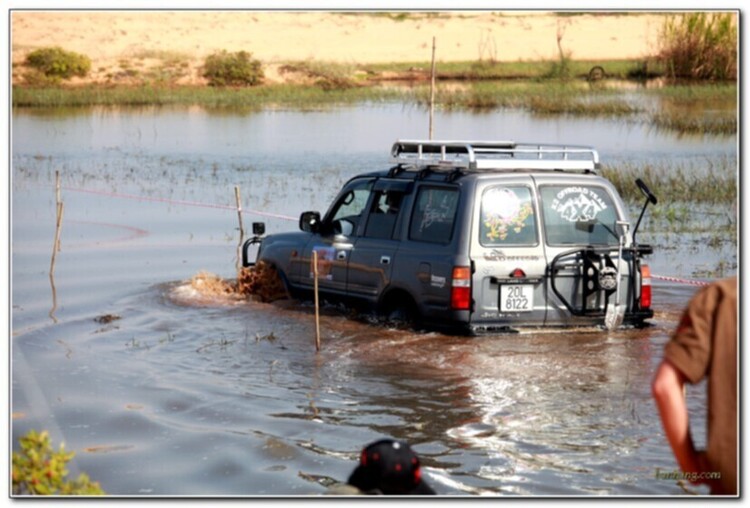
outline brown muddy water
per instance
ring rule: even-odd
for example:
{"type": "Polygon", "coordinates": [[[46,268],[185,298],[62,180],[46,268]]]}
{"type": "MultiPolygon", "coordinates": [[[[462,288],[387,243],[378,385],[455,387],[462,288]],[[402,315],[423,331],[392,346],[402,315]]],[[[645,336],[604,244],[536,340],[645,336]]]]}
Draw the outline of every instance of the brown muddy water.
{"type": "MultiPolygon", "coordinates": [[[[425,479],[444,496],[648,496],[706,494],[702,488],[658,478],[656,472],[676,469],[650,394],[650,382],[668,337],[696,286],[655,281],[653,326],[646,329],[595,333],[546,333],[468,338],[390,329],[349,317],[344,309],[327,306],[322,316],[322,351],[315,353],[313,311],[309,304],[290,301],[268,304],[211,297],[191,288],[188,279],[203,271],[234,278],[238,232],[233,186],[241,186],[246,227],[263,212],[292,217],[307,209],[324,210],[348,176],[386,167],[388,150],[394,139],[424,137],[427,125],[425,112],[392,104],[310,112],[268,111],[244,115],[198,109],[95,109],[66,114],[16,109],[12,117],[11,292],[11,435],[13,444],[30,429],[49,430],[54,443],[76,452],[70,473],[86,472],[113,496],[317,496],[330,481],[346,481],[364,444],[386,436],[410,441],[422,458],[425,479]],[[53,279],[49,274],[55,227],[55,171],[61,172],[64,217],[53,279]]],[[[605,120],[539,119],[517,112],[486,114],[447,113],[436,115],[436,138],[514,139],[597,145],[605,162],[736,157],[736,138],[685,138],[605,120]]],[[[721,261],[736,267],[736,242],[709,247],[698,236],[679,239],[652,229],[639,237],[657,247],[650,261],[653,273],[686,278],[721,261]]],[[[687,391],[697,444],[704,444],[705,385],[687,391]]],[[[296,221],[264,216],[269,232],[295,229],[296,221]]]]}

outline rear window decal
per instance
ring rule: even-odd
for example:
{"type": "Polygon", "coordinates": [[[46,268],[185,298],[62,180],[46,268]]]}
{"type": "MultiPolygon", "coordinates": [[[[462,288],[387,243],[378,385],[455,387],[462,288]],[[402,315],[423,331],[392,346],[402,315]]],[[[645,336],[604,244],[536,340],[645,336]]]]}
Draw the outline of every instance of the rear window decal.
{"type": "MultiPolygon", "coordinates": [[[[511,233],[519,234],[528,226],[534,223],[528,219],[533,216],[533,210],[528,189],[524,188],[513,189],[505,187],[495,187],[486,191],[482,197],[481,219],[483,227],[481,233],[482,244],[494,244],[505,241],[511,233]],[[517,195],[520,191],[522,196],[517,195]]],[[[523,238],[522,243],[526,243],[535,239],[535,232],[527,238],[523,238]]],[[[514,240],[521,240],[519,237],[514,240]]]]}
{"type": "Polygon", "coordinates": [[[558,192],[550,207],[554,211],[563,219],[570,222],[590,222],[594,220],[599,213],[607,209],[607,206],[603,199],[593,190],[585,187],[568,187],[558,192]]]}
{"type": "Polygon", "coordinates": [[[435,192],[431,192],[424,209],[422,221],[419,227],[421,233],[435,223],[447,223],[451,222],[455,213],[455,203],[450,195],[446,194],[440,198],[436,199],[437,202],[433,202],[435,192]]]}
{"type": "Polygon", "coordinates": [[[419,191],[415,208],[410,222],[409,235],[410,240],[445,244],[451,242],[453,227],[458,207],[459,191],[454,188],[438,188],[422,187],[419,191]]]}

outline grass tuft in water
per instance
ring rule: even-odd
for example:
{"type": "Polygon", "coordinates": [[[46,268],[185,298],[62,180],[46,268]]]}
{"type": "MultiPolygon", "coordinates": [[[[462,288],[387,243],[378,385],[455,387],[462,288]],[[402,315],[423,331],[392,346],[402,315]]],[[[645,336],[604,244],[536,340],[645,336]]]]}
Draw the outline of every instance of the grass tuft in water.
{"type": "Polygon", "coordinates": [[[634,182],[636,178],[641,178],[658,198],[660,203],[683,202],[705,204],[732,204],[737,202],[738,193],[737,170],[737,162],[724,156],[714,159],[706,159],[702,172],[679,164],[660,163],[606,165],[602,167],[600,174],[612,182],[624,200],[633,203],[641,203],[644,196],[634,182]]]}

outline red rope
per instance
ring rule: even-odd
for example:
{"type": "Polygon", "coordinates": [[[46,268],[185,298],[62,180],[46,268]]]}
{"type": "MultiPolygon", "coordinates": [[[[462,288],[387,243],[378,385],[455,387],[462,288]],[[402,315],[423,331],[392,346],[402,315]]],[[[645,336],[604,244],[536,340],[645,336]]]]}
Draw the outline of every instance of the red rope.
{"type": "MultiPolygon", "coordinates": [[[[104,196],[143,201],[159,202],[178,205],[229,210],[237,210],[236,206],[205,203],[183,200],[175,200],[158,197],[149,197],[120,193],[68,187],[61,187],[68,191],[95,194],[104,196]]],[[[650,275],[654,279],[670,282],[694,285],[699,286],[706,286],[710,284],[706,282],[656,275],[650,275]]],[[[240,212],[256,215],[292,221],[297,221],[297,218],[285,215],[249,209],[244,209],[240,212]]]]}
{"type": "Polygon", "coordinates": [[[710,283],[699,281],[691,280],[665,276],[653,275],[652,273],[651,278],[660,280],[665,281],[686,284],[694,285],[699,286],[708,286],[710,283]]]}
{"type": "MultiPolygon", "coordinates": [[[[175,200],[158,197],[149,197],[120,193],[68,187],[60,187],[63,189],[69,191],[94,194],[111,197],[144,201],[158,202],[178,205],[229,210],[237,210],[236,206],[225,205],[221,205],[183,200],[175,200]]],[[[241,212],[244,213],[293,221],[297,221],[297,218],[281,214],[277,214],[269,212],[248,209],[241,212]]]]}

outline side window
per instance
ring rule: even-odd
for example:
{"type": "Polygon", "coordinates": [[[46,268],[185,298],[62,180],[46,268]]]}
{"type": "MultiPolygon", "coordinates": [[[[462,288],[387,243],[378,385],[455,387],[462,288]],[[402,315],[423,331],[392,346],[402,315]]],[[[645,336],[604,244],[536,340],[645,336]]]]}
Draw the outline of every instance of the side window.
{"type": "Polygon", "coordinates": [[[600,187],[575,185],[569,186],[540,186],[545,226],[545,232],[548,245],[618,245],[618,240],[616,223],[617,219],[616,207],[611,197],[605,188],[600,187]]]}
{"type": "Polygon", "coordinates": [[[377,191],[374,196],[364,236],[371,238],[388,239],[392,238],[404,195],[403,192],[393,191],[377,191]]]}
{"type": "Polygon", "coordinates": [[[349,236],[355,232],[362,216],[370,195],[373,182],[372,180],[363,180],[353,184],[339,199],[335,206],[331,216],[330,222],[333,228],[333,233],[349,236]]]}
{"type": "Polygon", "coordinates": [[[530,188],[523,186],[496,186],[488,189],[482,194],[479,231],[480,237],[480,243],[484,246],[534,245],[538,242],[537,229],[534,208],[530,188]]]}
{"type": "Polygon", "coordinates": [[[409,238],[413,240],[435,243],[447,243],[451,241],[459,197],[459,191],[454,188],[422,187],[419,191],[410,224],[409,238]]]}

